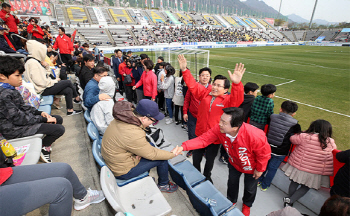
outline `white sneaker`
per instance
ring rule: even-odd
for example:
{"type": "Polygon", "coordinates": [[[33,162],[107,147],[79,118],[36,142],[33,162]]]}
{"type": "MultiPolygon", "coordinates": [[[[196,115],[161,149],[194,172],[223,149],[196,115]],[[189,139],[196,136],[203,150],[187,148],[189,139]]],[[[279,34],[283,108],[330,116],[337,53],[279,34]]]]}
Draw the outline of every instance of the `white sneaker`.
{"type": "Polygon", "coordinates": [[[77,210],[81,210],[87,207],[91,204],[95,203],[99,203],[103,201],[105,199],[104,195],[102,191],[95,190],[91,190],[90,187],[87,191],[87,195],[82,199],[76,199],[74,198],[75,203],[74,204],[74,209],[77,210]]]}
{"type": "Polygon", "coordinates": [[[168,125],[174,122],[173,119],[169,119],[169,121],[166,121],[166,125],[168,125]]]}

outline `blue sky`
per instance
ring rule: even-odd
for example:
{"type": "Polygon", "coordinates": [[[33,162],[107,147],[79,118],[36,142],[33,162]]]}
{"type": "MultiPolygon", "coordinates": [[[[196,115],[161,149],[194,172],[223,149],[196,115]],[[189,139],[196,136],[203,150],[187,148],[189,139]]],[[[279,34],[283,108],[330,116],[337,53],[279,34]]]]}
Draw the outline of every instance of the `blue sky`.
{"type": "MultiPolygon", "coordinates": [[[[330,22],[350,22],[350,0],[318,0],[317,7],[315,12],[314,19],[321,19],[326,20],[330,22]]],[[[281,14],[286,15],[295,14],[300,16],[305,19],[310,20],[315,2],[315,0],[282,0],[281,14]]],[[[263,0],[264,2],[278,11],[280,3],[280,0],[263,0]]]]}

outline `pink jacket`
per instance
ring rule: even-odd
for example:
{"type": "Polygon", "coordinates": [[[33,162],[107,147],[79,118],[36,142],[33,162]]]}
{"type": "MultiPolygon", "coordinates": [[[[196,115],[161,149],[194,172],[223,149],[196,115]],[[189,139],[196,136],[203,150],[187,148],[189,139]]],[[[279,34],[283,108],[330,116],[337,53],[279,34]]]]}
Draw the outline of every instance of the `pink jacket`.
{"type": "Polygon", "coordinates": [[[296,145],[294,150],[289,157],[287,162],[294,167],[302,171],[308,172],[310,173],[329,176],[333,175],[333,159],[332,150],[336,149],[336,145],[333,139],[331,137],[327,146],[323,151],[318,138],[318,134],[301,133],[294,135],[290,138],[291,143],[296,145]]]}

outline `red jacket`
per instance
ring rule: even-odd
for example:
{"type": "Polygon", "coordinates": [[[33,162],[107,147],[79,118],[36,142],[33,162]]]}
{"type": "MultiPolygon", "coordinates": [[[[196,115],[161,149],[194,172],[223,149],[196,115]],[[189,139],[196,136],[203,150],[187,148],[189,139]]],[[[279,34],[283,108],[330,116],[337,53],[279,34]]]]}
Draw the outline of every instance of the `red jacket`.
{"type": "Polygon", "coordinates": [[[290,137],[291,143],[296,145],[294,150],[289,157],[287,162],[291,165],[299,170],[315,174],[324,175],[330,176],[333,175],[333,156],[332,152],[336,147],[334,140],[330,138],[326,148],[323,151],[320,145],[318,134],[299,133],[290,137]]]}
{"type": "Polygon", "coordinates": [[[5,18],[5,17],[7,13],[6,11],[2,10],[0,12],[0,18],[6,23],[9,28],[9,32],[12,32],[18,34],[17,24],[20,22],[19,19],[15,19],[15,17],[14,16],[10,14],[11,15],[7,18],[5,18]]]}
{"type": "Polygon", "coordinates": [[[63,54],[71,54],[72,51],[74,51],[73,44],[70,38],[64,34],[62,38],[61,37],[60,35],[56,37],[56,40],[54,46],[53,44],[53,49],[60,49],[60,53],[63,54]]]}
{"type": "Polygon", "coordinates": [[[255,169],[260,172],[264,172],[266,169],[269,160],[271,156],[271,148],[267,140],[265,133],[261,130],[249,124],[244,123],[239,129],[236,139],[231,143],[230,138],[226,136],[226,134],[220,132],[220,128],[218,124],[208,131],[202,135],[194,139],[189,140],[183,143],[182,146],[185,151],[203,148],[213,143],[214,141],[219,140],[223,145],[229,156],[229,162],[236,170],[240,172],[249,174],[253,174],[255,169]]]}
{"type": "Polygon", "coordinates": [[[143,91],[145,96],[152,97],[154,100],[157,95],[157,77],[151,69],[149,72],[144,71],[141,76],[140,80],[139,81],[136,85],[136,88],[141,87],[139,86],[143,85],[143,91]]]}
{"type": "Polygon", "coordinates": [[[125,75],[123,74],[130,75],[132,79],[132,83],[130,84],[124,84],[127,86],[134,86],[135,84],[135,80],[132,74],[132,68],[128,68],[125,63],[126,62],[124,62],[120,64],[119,67],[119,73],[120,73],[122,77],[122,81],[124,81],[125,77],[122,75],[125,75]]]}
{"type": "Polygon", "coordinates": [[[30,33],[32,33],[32,36],[40,39],[43,39],[43,37],[45,33],[44,33],[39,25],[36,26],[38,27],[36,27],[38,31],[33,31],[34,27],[32,24],[29,24],[27,28],[27,32],[30,33]]]}
{"type": "Polygon", "coordinates": [[[193,94],[194,98],[200,101],[198,112],[196,128],[195,135],[199,136],[206,132],[213,127],[219,123],[221,115],[223,114],[223,108],[232,107],[239,107],[244,99],[244,88],[242,83],[236,84],[232,83],[231,94],[227,95],[220,96],[215,98],[214,102],[211,105],[211,101],[213,97],[210,93],[213,86],[209,86],[206,88],[202,85],[196,82],[191,74],[190,70],[185,70],[187,71],[183,71],[183,78],[188,87],[189,91],[193,94]]]}
{"type": "Polygon", "coordinates": [[[196,99],[190,91],[187,91],[184,101],[183,112],[184,114],[188,114],[188,110],[191,113],[194,118],[197,118],[199,103],[200,101],[196,99]]]}

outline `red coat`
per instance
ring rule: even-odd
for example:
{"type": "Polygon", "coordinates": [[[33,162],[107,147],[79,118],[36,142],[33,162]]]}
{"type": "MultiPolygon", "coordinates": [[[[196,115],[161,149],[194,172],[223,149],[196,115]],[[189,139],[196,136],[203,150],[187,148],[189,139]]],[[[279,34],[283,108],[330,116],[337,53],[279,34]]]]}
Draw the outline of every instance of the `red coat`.
{"type": "Polygon", "coordinates": [[[60,49],[60,53],[63,54],[71,54],[72,51],[74,51],[73,44],[70,38],[64,34],[62,38],[61,37],[60,35],[56,37],[56,40],[54,46],[53,44],[53,49],[60,49]]]}
{"type": "Polygon", "coordinates": [[[6,11],[2,10],[0,12],[0,18],[6,23],[9,28],[9,32],[12,32],[18,34],[17,24],[19,24],[19,19],[15,19],[15,17],[14,16],[10,14],[11,15],[7,18],[5,18],[5,17],[7,13],[6,11]]]}
{"type": "Polygon", "coordinates": [[[183,143],[182,146],[185,151],[203,148],[213,143],[214,141],[219,140],[223,145],[229,156],[229,162],[236,170],[240,172],[249,174],[253,174],[255,169],[260,172],[264,172],[266,169],[269,160],[271,156],[271,148],[267,140],[265,133],[261,130],[249,124],[244,123],[240,128],[236,138],[232,143],[230,139],[225,134],[220,132],[220,128],[218,124],[208,131],[202,135],[194,139],[189,140],[183,143]]]}
{"type": "Polygon", "coordinates": [[[189,91],[187,91],[184,101],[183,112],[184,114],[188,114],[188,110],[191,113],[194,118],[197,118],[199,103],[200,101],[194,97],[192,93],[189,91]]]}
{"type": "Polygon", "coordinates": [[[148,72],[144,71],[139,81],[136,85],[136,88],[141,87],[139,86],[143,85],[143,91],[145,96],[152,97],[152,99],[155,99],[157,95],[157,77],[152,70],[148,72]]]}
{"type": "Polygon", "coordinates": [[[43,37],[45,33],[44,33],[39,25],[36,26],[38,27],[36,27],[38,31],[33,31],[34,27],[32,24],[29,24],[27,28],[27,32],[30,33],[32,33],[32,36],[40,39],[43,39],[43,37]]]}
{"type": "Polygon", "coordinates": [[[188,89],[193,95],[200,103],[198,108],[198,112],[196,128],[195,135],[199,136],[206,132],[213,127],[219,123],[221,115],[223,114],[223,108],[232,107],[239,107],[244,99],[244,88],[242,83],[236,84],[232,83],[231,94],[229,95],[225,95],[215,98],[214,102],[211,105],[211,101],[213,97],[210,93],[213,86],[209,86],[206,88],[202,85],[196,82],[191,74],[190,70],[183,71],[183,78],[188,87],[188,89]]]}
{"type": "Polygon", "coordinates": [[[291,143],[296,145],[295,149],[291,154],[287,162],[294,167],[302,171],[308,172],[310,173],[329,176],[333,175],[333,156],[332,152],[336,147],[334,140],[330,137],[329,143],[323,151],[318,138],[318,134],[299,133],[301,134],[292,135],[290,139],[291,143]]]}

